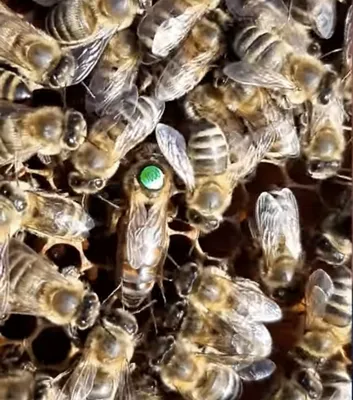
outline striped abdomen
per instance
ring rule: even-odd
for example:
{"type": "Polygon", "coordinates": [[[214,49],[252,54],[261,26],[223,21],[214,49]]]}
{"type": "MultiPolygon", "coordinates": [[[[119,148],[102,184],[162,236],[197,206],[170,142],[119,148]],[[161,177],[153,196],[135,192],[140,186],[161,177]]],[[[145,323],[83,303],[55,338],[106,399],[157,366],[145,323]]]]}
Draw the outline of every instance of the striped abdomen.
{"type": "Polygon", "coordinates": [[[352,321],[351,308],[352,310],[352,274],[350,269],[344,266],[340,266],[336,267],[332,267],[327,271],[331,277],[334,285],[334,291],[330,298],[326,308],[326,312],[324,318],[326,322],[337,327],[346,327],[350,325],[352,321]]]}
{"type": "Polygon", "coordinates": [[[221,365],[212,364],[208,367],[205,378],[192,393],[192,398],[203,400],[234,400],[240,398],[242,391],[242,383],[240,377],[229,367],[221,365]]]}
{"type": "Polygon", "coordinates": [[[95,32],[97,22],[96,15],[92,7],[87,7],[88,3],[80,0],[71,0],[67,1],[62,1],[56,6],[55,6],[47,16],[46,21],[46,31],[58,41],[69,44],[76,41],[83,41],[95,32]]]}
{"type": "Polygon", "coordinates": [[[332,360],[325,364],[323,368],[320,372],[320,376],[322,381],[324,391],[321,400],[328,400],[335,399],[339,400],[352,399],[352,383],[351,378],[347,371],[346,366],[343,362],[332,360]]]}
{"type": "Polygon", "coordinates": [[[290,51],[290,47],[283,42],[280,38],[266,31],[260,29],[254,25],[247,26],[239,31],[236,35],[233,44],[233,48],[236,54],[241,58],[252,64],[255,63],[259,63],[263,66],[271,67],[273,69],[280,69],[287,55],[290,51]]]}
{"type": "Polygon", "coordinates": [[[21,77],[14,73],[10,71],[0,68],[0,95],[2,99],[5,99],[10,101],[17,102],[23,101],[31,97],[32,92],[27,84],[21,77]]]}
{"type": "Polygon", "coordinates": [[[193,165],[194,171],[196,176],[201,176],[216,175],[224,173],[227,170],[229,162],[229,153],[228,144],[222,131],[217,127],[213,126],[213,127],[201,130],[191,135],[188,145],[188,155],[193,165]]]}
{"type": "Polygon", "coordinates": [[[20,155],[21,150],[22,146],[21,140],[14,123],[10,118],[6,119],[0,119],[0,164],[4,165],[13,161],[15,156],[16,152],[20,155]]]}

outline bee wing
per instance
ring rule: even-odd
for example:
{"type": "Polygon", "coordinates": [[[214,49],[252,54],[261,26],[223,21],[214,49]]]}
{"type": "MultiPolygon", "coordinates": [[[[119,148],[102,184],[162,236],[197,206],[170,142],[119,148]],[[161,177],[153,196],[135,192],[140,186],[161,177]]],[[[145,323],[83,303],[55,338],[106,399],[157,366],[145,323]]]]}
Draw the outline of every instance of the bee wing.
{"type": "Polygon", "coordinates": [[[280,225],[281,215],[281,210],[278,203],[270,193],[264,192],[258,198],[255,209],[255,218],[258,230],[260,235],[261,245],[266,259],[270,261],[275,257],[277,250],[279,241],[281,240],[281,234],[282,234],[280,225]]]}
{"type": "Polygon", "coordinates": [[[155,203],[147,212],[144,200],[138,200],[135,195],[131,197],[130,218],[127,229],[127,258],[132,268],[138,269],[148,262],[153,257],[157,249],[162,248],[163,241],[165,236],[165,220],[164,203],[159,202],[155,203]]]}
{"type": "Polygon", "coordinates": [[[73,79],[71,85],[77,84],[84,80],[92,70],[99,60],[107,45],[111,37],[114,34],[115,30],[111,29],[106,31],[103,35],[87,44],[72,47],[70,46],[67,48],[71,50],[71,52],[75,59],[76,65],[73,79]]]}
{"type": "Polygon", "coordinates": [[[116,380],[116,385],[117,389],[113,400],[137,400],[137,394],[132,382],[130,369],[127,361],[125,360],[120,367],[120,372],[119,370],[118,376],[116,380]]]}
{"type": "Polygon", "coordinates": [[[281,207],[282,211],[281,217],[282,233],[285,238],[287,247],[290,252],[295,259],[299,259],[301,255],[302,251],[300,235],[299,213],[296,199],[291,190],[287,188],[285,188],[278,192],[274,192],[281,207]]]}
{"type": "Polygon", "coordinates": [[[170,18],[164,21],[158,28],[153,39],[152,48],[152,53],[156,56],[164,58],[186,37],[198,19],[201,17],[205,10],[205,6],[201,4],[186,8],[184,13],[176,17],[170,18]]]}
{"type": "Polygon", "coordinates": [[[258,165],[269,151],[275,139],[275,132],[269,128],[265,128],[253,141],[249,136],[244,138],[238,143],[237,147],[233,146],[232,153],[237,155],[237,161],[231,164],[229,170],[229,174],[233,187],[254,171],[258,165]]]}
{"type": "Polygon", "coordinates": [[[265,360],[260,360],[255,362],[248,366],[237,371],[242,380],[249,381],[256,381],[264,379],[272,375],[276,369],[276,365],[273,361],[268,359],[263,359],[265,360]]]}
{"type": "Polygon", "coordinates": [[[352,27],[353,21],[353,5],[350,5],[349,9],[348,9],[346,18],[345,22],[344,35],[344,60],[347,65],[347,66],[351,66],[352,59],[353,45],[353,31],[352,27]]]}
{"type": "Polygon", "coordinates": [[[70,400],[83,400],[87,399],[93,387],[95,378],[97,373],[97,367],[87,360],[81,360],[77,365],[64,385],[62,391],[58,396],[56,400],[66,400],[68,395],[70,400]]]}
{"type": "Polygon", "coordinates": [[[259,65],[257,66],[250,64],[245,61],[240,61],[229,64],[223,69],[223,73],[231,79],[242,84],[272,89],[292,90],[295,89],[295,85],[281,74],[280,73],[268,68],[265,68],[259,65]]]}
{"type": "Polygon", "coordinates": [[[307,10],[310,15],[313,19],[314,25],[314,29],[319,36],[324,39],[329,39],[333,34],[335,28],[336,22],[336,0],[325,0],[319,2],[315,0],[307,0],[307,10]]]}
{"type": "Polygon", "coordinates": [[[8,241],[0,245],[0,319],[4,317],[8,313],[9,303],[10,288],[9,279],[9,269],[8,246],[8,241]]]}
{"type": "Polygon", "coordinates": [[[127,119],[131,118],[136,110],[138,103],[139,95],[137,86],[133,84],[127,85],[122,89],[122,93],[114,99],[113,104],[110,105],[111,113],[117,117],[120,115],[127,119]]]}
{"type": "Polygon", "coordinates": [[[305,295],[307,306],[307,312],[309,320],[312,318],[319,317],[323,316],[325,312],[327,304],[334,290],[334,286],[333,282],[331,278],[326,272],[321,269],[318,269],[311,274],[309,278],[308,282],[306,286],[305,295]]]}
{"type": "Polygon", "coordinates": [[[186,142],[185,139],[180,132],[168,125],[160,123],[157,124],[155,132],[158,145],[164,156],[172,167],[175,172],[184,182],[188,190],[193,190],[195,184],[195,180],[193,168],[187,154],[186,142]]]}

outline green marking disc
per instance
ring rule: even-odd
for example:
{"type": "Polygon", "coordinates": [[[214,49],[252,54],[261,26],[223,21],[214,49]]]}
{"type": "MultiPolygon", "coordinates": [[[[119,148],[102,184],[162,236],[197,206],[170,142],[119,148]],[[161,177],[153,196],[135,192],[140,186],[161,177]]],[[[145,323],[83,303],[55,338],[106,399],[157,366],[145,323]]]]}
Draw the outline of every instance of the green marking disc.
{"type": "Polygon", "coordinates": [[[163,187],[164,181],[164,175],[161,169],[158,167],[154,165],[149,165],[142,169],[140,173],[139,179],[142,185],[146,188],[150,190],[159,190],[163,187]]]}

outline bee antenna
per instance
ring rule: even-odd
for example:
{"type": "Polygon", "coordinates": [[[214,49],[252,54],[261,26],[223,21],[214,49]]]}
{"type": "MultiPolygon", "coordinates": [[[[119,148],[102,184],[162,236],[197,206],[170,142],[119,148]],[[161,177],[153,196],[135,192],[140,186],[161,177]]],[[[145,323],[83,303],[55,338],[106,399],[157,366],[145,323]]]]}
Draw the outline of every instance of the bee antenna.
{"type": "Polygon", "coordinates": [[[117,209],[117,210],[121,210],[121,207],[120,207],[112,202],[104,198],[103,196],[97,194],[94,196],[105,202],[111,206],[117,209]]]}
{"type": "Polygon", "coordinates": [[[92,99],[95,99],[96,97],[87,85],[82,81],[81,83],[82,85],[86,90],[92,99]]]}
{"type": "Polygon", "coordinates": [[[180,266],[169,254],[167,254],[167,258],[172,262],[175,267],[176,265],[176,267],[179,271],[181,267],[180,266]]]}
{"type": "Polygon", "coordinates": [[[344,49],[341,48],[337,48],[339,49],[335,49],[324,54],[325,55],[320,56],[320,59],[322,59],[332,54],[334,54],[338,52],[340,52],[344,49]]]}
{"type": "Polygon", "coordinates": [[[122,286],[122,280],[119,285],[106,297],[106,299],[102,301],[101,306],[101,307],[105,305],[108,301],[109,305],[110,306],[111,306],[113,302],[114,302],[116,298],[115,296],[118,291],[122,286]]]}
{"type": "Polygon", "coordinates": [[[141,312],[152,305],[156,303],[158,301],[155,299],[146,304],[144,306],[137,310],[132,312],[130,311],[132,315],[133,315],[137,314],[141,312]]]}

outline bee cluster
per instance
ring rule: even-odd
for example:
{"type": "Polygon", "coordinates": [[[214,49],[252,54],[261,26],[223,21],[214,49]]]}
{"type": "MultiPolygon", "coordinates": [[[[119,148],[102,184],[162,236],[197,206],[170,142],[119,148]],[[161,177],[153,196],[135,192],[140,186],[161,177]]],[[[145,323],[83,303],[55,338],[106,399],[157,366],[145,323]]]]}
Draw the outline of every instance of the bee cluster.
{"type": "Polygon", "coordinates": [[[1,1],[0,7],[0,400],[143,400],[150,399],[227,400],[260,398],[264,400],[351,400],[352,247],[351,226],[352,5],[331,0],[37,0],[31,2],[1,1]]]}

